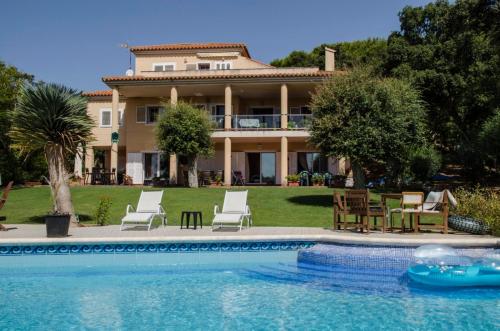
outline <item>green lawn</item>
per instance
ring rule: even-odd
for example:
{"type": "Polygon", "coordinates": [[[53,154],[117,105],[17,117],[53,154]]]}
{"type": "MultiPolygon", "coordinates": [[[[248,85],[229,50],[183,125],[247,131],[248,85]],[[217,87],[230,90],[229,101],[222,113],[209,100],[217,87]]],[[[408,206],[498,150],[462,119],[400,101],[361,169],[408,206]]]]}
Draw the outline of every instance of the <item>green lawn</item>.
{"type": "MultiPolygon", "coordinates": [[[[253,214],[254,226],[289,226],[332,227],[332,189],[327,188],[303,187],[249,187],[249,205],[253,214]]],[[[72,188],[72,195],[76,212],[80,217],[81,223],[95,223],[94,214],[101,196],[109,196],[112,200],[110,224],[119,224],[128,203],[136,205],[141,191],[139,187],[107,186],[82,186],[72,188]]],[[[225,188],[201,188],[197,189],[181,188],[165,188],[162,204],[166,211],[168,216],[169,225],[179,225],[181,210],[199,210],[203,212],[204,224],[210,224],[213,214],[214,203],[222,206],[225,188]]],[[[47,186],[30,188],[17,188],[12,190],[8,200],[0,214],[7,217],[6,223],[43,223],[43,217],[51,208],[50,190],[47,186]]],[[[371,191],[371,198],[377,200],[381,197],[377,194],[371,191]]],[[[392,201],[395,207],[398,201],[392,201]]]]}
{"type": "MultiPolygon", "coordinates": [[[[253,214],[254,226],[296,226],[329,227],[332,222],[332,189],[324,188],[312,188],[250,187],[249,192],[249,205],[253,214]]],[[[112,200],[111,215],[111,224],[118,224],[124,215],[127,203],[136,204],[142,188],[115,186],[85,186],[72,188],[72,195],[76,212],[84,223],[95,223],[94,214],[101,196],[110,196],[112,200]]],[[[225,189],[221,188],[202,188],[198,189],[180,188],[166,188],[162,204],[167,212],[169,225],[179,224],[181,210],[202,210],[204,218],[204,224],[210,224],[212,218],[214,204],[222,205],[225,189]]],[[[50,188],[46,187],[18,188],[11,191],[9,198],[0,215],[8,217],[6,223],[43,223],[43,217],[51,208],[50,188]]]]}

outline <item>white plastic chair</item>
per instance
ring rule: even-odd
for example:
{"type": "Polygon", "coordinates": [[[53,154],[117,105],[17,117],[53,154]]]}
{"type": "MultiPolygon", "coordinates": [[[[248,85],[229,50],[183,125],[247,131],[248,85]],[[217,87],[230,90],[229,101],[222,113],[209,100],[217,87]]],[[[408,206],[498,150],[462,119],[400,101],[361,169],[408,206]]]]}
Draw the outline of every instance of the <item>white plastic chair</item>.
{"type": "Polygon", "coordinates": [[[251,227],[252,221],[251,214],[249,206],[247,205],[247,201],[248,191],[226,191],[222,211],[220,213],[218,205],[215,205],[214,210],[214,218],[212,224],[212,232],[217,224],[220,229],[224,225],[234,225],[238,226],[241,231],[245,218],[247,222],[247,227],[251,227]]]}
{"type": "Polygon", "coordinates": [[[163,190],[161,191],[142,191],[136,208],[134,209],[132,205],[128,203],[126,210],[126,216],[122,220],[120,230],[124,229],[125,225],[138,225],[147,226],[149,231],[155,217],[158,216],[162,218],[162,224],[167,225],[167,215],[161,204],[163,194],[163,190]]]}

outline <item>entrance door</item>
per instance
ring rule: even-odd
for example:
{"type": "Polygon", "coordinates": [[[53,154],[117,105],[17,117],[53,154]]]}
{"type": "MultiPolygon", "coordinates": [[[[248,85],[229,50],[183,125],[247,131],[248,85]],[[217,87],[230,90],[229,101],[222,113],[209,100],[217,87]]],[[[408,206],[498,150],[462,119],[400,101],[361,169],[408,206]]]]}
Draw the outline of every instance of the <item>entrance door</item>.
{"type": "Polygon", "coordinates": [[[276,158],[275,153],[269,152],[265,152],[261,153],[247,153],[248,166],[248,170],[247,183],[256,184],[265,184],[274,185],[276,182],[276,158]]]}

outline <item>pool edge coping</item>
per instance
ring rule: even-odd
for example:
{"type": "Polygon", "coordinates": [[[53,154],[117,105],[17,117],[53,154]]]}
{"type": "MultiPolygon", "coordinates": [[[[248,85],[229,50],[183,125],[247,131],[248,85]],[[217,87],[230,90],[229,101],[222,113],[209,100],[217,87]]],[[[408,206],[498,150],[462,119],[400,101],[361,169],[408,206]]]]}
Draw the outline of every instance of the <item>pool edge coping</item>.
{"type": "Polygon", "coordinates": [[[132,237],[115,237],[53,238],[8,238],[0,239],[0,246],[25,245],[57,245],[103,243],[117,244],[134,243],[179,243],[188,242],[192,243],[211,242],[245,242],[268,241],[307,241],[337,244],[353,244],[373,246],[382,245],[414,247],[427,244],[444,244],[456,247],[500,247],[500,238],[493,237],[453,238],[419,238],[415,237],[391,238],[369,237],[369,235],[347,235],[323,234],[317,235],[307,234],[303,235],[297,234],[292,235],[228,235],[220,236],[216,235],[208,236],[184,236],[168,237],[164,236],[132,237]]]}

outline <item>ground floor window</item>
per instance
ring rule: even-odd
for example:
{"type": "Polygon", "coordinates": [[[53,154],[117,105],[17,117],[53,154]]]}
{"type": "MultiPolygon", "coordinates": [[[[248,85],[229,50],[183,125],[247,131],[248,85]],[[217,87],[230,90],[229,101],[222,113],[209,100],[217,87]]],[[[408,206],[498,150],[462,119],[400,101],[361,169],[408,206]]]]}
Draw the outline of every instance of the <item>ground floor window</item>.
{"type": "Polygon", "coordinates": [[[276,157],[275,153],[271,152],[265,152],[261,153],[246,153],[247,159],[247,173],[248,183],[257,184],[267,184],[272,185],[276,183],[276,157]]]}
{"type": "Polygon", "coordinates": [[[327,158],[316,152],[297,152],[297,169],[299,173],[303,171],[307,171],[310,173],[323,173],[328,172],[328,165],[327,158]]]}

